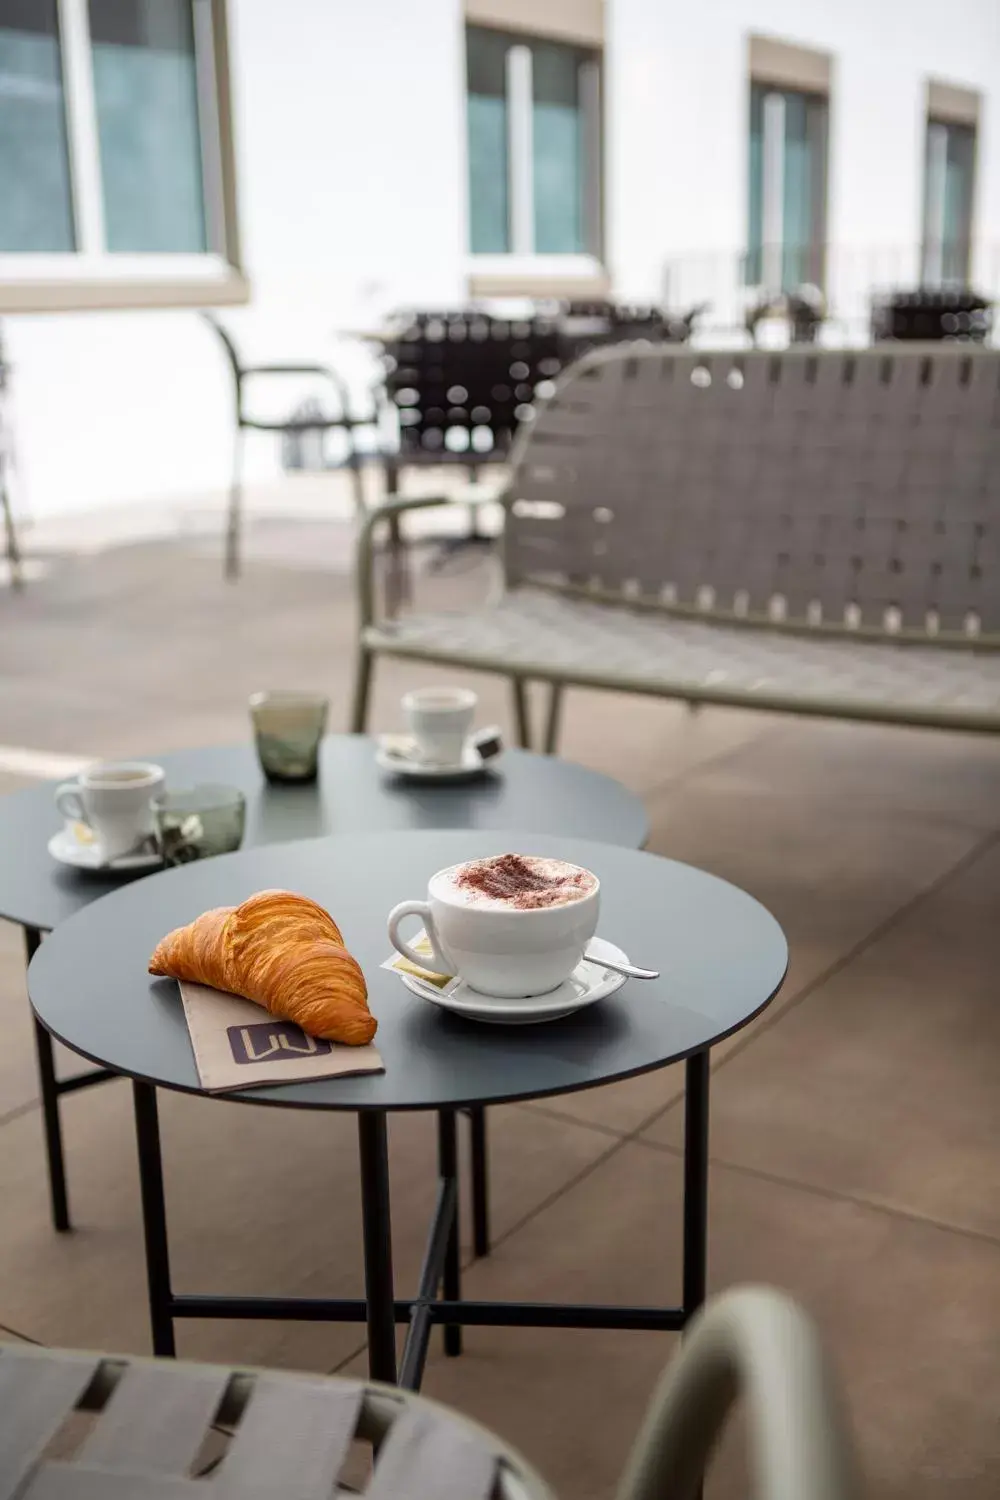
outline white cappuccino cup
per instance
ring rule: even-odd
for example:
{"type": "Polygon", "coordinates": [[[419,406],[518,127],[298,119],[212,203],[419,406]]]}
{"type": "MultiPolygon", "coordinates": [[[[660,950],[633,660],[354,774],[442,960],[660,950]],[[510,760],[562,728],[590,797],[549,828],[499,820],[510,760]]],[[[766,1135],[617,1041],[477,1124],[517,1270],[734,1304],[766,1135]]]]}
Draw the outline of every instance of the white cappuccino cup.
{"type": "Polygon", "coordinates": [[[594,873],[563,861],[508,855],[451,866],[430,877],[427,901],[403,901],[388,916],[388,935],[395,949],[419,969],[449,975],[457,975],[477,991],[504,998],[528,998],[552,991],[565,981],[579,964],[598,924],[600,883],[594,873]],[[533,891],[511,888],[510,893],[488,894],[474,884],[479,873],[502,860],[523,861],[543,882],[533,891]],[[421,919],[431,948],[430,956],[415,949],[400,934],[400,924],[410,915],[421,919]]]}
{"type": "Polygon", "coordinates": [[[165,788],[165,772],[157,764],[137,762],[109,762],[93,765],[82,772],[77,781],[59,786],[55,793],[56,806],[65,818],[85,823],[91,828],[104,860],[109,862],[133,852],[155,833],[155,819],[151,801],[165,788]]]}

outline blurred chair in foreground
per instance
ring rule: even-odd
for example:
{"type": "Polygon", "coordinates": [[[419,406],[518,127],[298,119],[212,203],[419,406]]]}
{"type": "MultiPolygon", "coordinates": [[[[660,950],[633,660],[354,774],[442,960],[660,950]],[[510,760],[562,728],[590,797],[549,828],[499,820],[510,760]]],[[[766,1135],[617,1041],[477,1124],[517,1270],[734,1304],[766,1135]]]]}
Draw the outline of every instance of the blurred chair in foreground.
{"type": "MultiPolygon", "coordinates": [[[[557,1500],[540,1475],[494,1434],[442,1406],[403,1390],[344,1378],[241,1371],[205,1365],[53,1351],[13,1344],[0,1348],[0,1500],[57,1500],[96,1495],[144,1500],[250,1500],[330,1500],[343,1493],[344,1466],[360,1442],[371,1452],[363,1492],[371,1500],[557,1500]],[[75,1411],[97,1414],[74,1454],[61,1458],[44,1456],[75,1411]]],[[[784,1295],[761,1287],[730,1291],[709,1304],[694,1321],[660,1382],[618,1488],[617,1500],[693,1500],[731,1407],[741,1392],[748,1401],[753,1494],[760,1500],[858,1500],[859,1484],[849,1432],[817,1333],[807,1316],[784,1295]]]]}
{"type": "Polygon", "coordinates": [[[376,428],[377,418],[374,410],[360,418],[351,415],[348,387],[335,370],[321,364],[284,362],[244,365],[229,333],[213,315],[203,312],[202,317],[215,333],[224,351],[233,382],[236,427],[233,468],[230,488],[225,543],[225,576],[232,580],[239,576],[243,488],[243,459],[245,435],[250,430],[289,434],[344,432],[347,438],[347,461],[351,469],[356,507],[360,514],[365,506],[362,469],[354,438],[357,428],[376,428]],[[325,383],[334,398],[336,410],[323,414],[310,411],[305,415],[294,414],[284,419],[251,416],[247,403],[247,383],[256,376],[283,377],[313,377],[325,383]]]}

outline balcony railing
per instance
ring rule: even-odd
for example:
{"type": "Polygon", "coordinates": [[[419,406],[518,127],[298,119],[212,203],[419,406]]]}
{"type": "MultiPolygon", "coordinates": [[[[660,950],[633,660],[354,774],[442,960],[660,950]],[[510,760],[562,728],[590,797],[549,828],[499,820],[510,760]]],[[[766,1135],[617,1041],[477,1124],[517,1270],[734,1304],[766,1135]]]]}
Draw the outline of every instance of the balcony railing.
{"type": "MultiPolygon", "coordinates": [[[[916,243],[905,246],[862,247],[829,245],[818,252],[816,247],[760,247],[752,253],[728,251],[690,253],[669,257],[663,265],[662,304],[677,310],[705,304],[707,309],[698,321],[695,342],[703,346],[739,347],[754,342],[782,344],[792,341],[808,324],[807,308],[816,310],[815,341],[826,346],[863,346],[873,339],[873,313],[896,294],[926,290],[947,298],[956,297],[960,313],[964,305],[963,295],[973,291],[987,304],[1000,302],[1000,244],[927,246],[916,243]],[[969,265],[969,276],[961,275],[962,266],[969,265]],[[806,277],[818,274],[819,283],[806,277]]],[[[981,319],[967,326],[961,316],[948,337],[981,336],[981,319]]]]}

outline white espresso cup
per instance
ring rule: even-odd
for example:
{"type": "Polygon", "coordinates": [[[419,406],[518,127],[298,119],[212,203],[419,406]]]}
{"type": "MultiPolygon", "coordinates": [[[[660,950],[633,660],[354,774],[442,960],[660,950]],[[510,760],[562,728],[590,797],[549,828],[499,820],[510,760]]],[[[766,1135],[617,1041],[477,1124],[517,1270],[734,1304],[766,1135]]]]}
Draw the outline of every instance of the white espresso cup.
{"type": "Polygon", "coordinates": [[[151,800],[165,788],[165,774],[162,768],[152,763],[132,762],[107,762],[88,767],[75,782],[58,786],[55,795],[56,806],[64,817],[87,824],[93,832],[105,861],[112,861],[133,851],[155,833],[155,818],[151,800]]]}
{"type": "MultiPolygon", "coordinates": [[[[410,900],[398,904],[388,916],[388,936],[395,949],[417,967],[427,971],[459,976],[475,990],[503,998],[528,998],[553,991],[573,973],[597,927],[600,884],[593,872],[583,871],[594,883],[584,894],[551,905],[522,909],[490,900],[479,902],[455,886],[455,875],[465,867],[458,865],[437,872],[430,880],[427,901],[410,900]],[[421,919],[431,948],[430,957],[414,949],[399,933],[401,922],[410,915],[421,919]]],[[[565,864],[566,870],[579,871],[579,867],[565,864]]]]}
{"type": "Polygon", "coordinates": [[[404,695],[402,705],[407,727],[416,744],[419,757],[425,764],[451,767],[461,764],[466,743],[473,726],[478,698],[473,691],[461,688],[440,687],[415,690],[404,695]]]}

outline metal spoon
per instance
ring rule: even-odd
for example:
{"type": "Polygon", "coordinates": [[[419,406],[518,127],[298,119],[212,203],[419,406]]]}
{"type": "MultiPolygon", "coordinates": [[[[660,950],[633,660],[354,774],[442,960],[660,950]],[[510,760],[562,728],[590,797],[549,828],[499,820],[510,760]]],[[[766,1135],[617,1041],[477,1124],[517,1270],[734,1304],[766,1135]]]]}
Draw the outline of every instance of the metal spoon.
{"type": "Polygon", "coordinates": [[[584,955],[584,959],[590,963],[626,977],[644,980],[652,980],[659,978],[659,971],[642,968],[622,961],[617,961],[600,956],[588,951],[584,955]]]}

